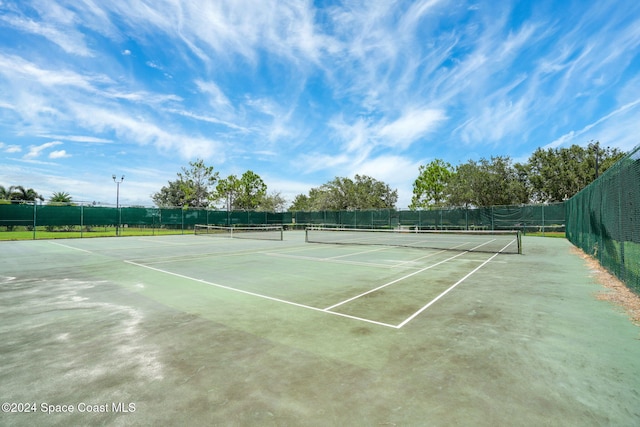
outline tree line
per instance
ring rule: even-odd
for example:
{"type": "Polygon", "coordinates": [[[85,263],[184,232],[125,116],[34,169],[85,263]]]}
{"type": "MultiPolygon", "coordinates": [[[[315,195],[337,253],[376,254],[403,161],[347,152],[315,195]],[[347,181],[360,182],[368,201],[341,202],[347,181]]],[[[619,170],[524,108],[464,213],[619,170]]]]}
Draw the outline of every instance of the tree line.
{"type": "Polygon", "coordinates": [[[267,186],[259,175],[249,170],[244,173],[239,177],[232,174],[225,178],[220,178],[219,173],[215,171],[213,166],[207,166],[201,158],[189,164],[189,168],[183,166],[177,175],[177,179],[172,181],[151,196],[157,207],[209,208],[221,206],[229,210],[244,210],[277,211],[284,210],[286,201],[278,192],[267,194],[267,186]]]}
{"type": "MultiPolygon", "coordinates": [[[[537,149],[525,163],[515,163],[507,156],[496,156],[489,159],[470,160],[455,167],[439,158],[419,167],[418,176],[413,185],[413,194],[410,209],[426,209],[446,207],[482,207],[486,206],[561,202],[573,196],[622,157],[624,153],[612,148],[601,148],[599,142],[592,142],[586,148],[576,145],[566,148],[537,149]]],[[[218,205],[233,210],[250,210],[279,211],[284,210],[287,201],[278,193],[268,194],[266,183],[251,170],[238,177],[233,174],[222,180],[212,166],[206,166],[202,160],[190,163],[190,168],[182,168],[177,180],[171,181],[151,198],[159,207],[170,206],[208,207],[218,205]]],[[[369,209],[394,209],[398,199],[398,191],[387,184],[366,175],[356,175],[353,179],[345,177],[338,177],[318,187],[313,188],[306,194],[298,194],[287,209],[291,211],[350,210],[369,209]]]]}
{"type": "MultiPolygon", "coordinates": [[[[601,148],[599,142],[592,142],[586,147],[575,145],[567,148],[537,149],[525,163],[514,163],[507,155],[468,161],[455,167],[439,158],[419,167],[418,176],[413,184],[413,196],[409,209],[426,209],[446,207],[480,207],[502,205],[561,202],[573,196],[625,155],[615,148],[601,148]]],[[[279,192],[267,192],[267,186],[260,176],[249,169],[240,176],[232,175],[223,178],[199,158],[177,173],[177,179],[170,181],[151,197],[157,207],[222,208],[232,210],[280,211],[287,210],[287,201],[279,192]]],[[[350,210],[369,209],[392,209],[396,207],[399,192],[387,184],[366,175],[357,175],[353,178],[338,177],[318,187],[313,188],[306,194],[297,194],[288,209],[292,211],[350,210]]],[[[44,201],[44,197],[31,188],[20,186],[0,187],[0,202],[17,203],[24,201],[44,201]]],[[[68,192],[54,192],[48,203],[73,203],[68,192]]]]}
{"type": "Polygon", "coordinates": [[[507,156],[499,156],[477,161],[470,160],[466,163],[454,167],[440,159],[436,159],[426,165],[420,166],[419,175],[413,186],[413,195],[410,209],[423,209],[443,207],[482,207],[486,206],[561,202],[570,198],[594,180],[603,172],[624,156],[619,150],[611,148],[601,148],[599,142],[592,142],[586,148],[576,145],[566,148],[537,149],[525,163],[515,163],[507,156]]]}
{"type": "MultiPolygon", "coordinates": [[[[230,175],[225,178],[220,178],[219,173],[214,171],[213,166],[208,166],[200,159],[194,162],[190,162],[189,167],[182,167],[175,180],[170,181],[151,197],[158,207],[168,207],[172,206],[201,208],[210,207],[223,207],[230,210],[285,211],[287,201],[279,192],[267,193],[267,186],[259,175],[250,170],[240,176],[230,175]]],[[[288,210],[339,210],[393,208],[397,201],[397,190],[392,190],[389,185],[365,175],[356,175],[354,179],[337,177],[333,180],[319,187],[311,189],[308,195],[298,194],[288,210]]]]}

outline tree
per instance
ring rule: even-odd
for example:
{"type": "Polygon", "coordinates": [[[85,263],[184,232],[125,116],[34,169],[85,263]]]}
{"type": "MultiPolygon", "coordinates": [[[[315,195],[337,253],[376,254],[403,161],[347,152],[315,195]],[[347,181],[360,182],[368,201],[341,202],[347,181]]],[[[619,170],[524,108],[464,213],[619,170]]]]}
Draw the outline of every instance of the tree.
{"type": "MultiPolygon", "coordinates": [[[[248,170],[238,179],[235,175],[231,175],[226,178],[219,181],[216,187],[216,198],[219,200],[225,200],[225,205],[228,210],[255,210],[261,207],[267,196],[267,187],[263,180],[255,172],[248,170]]],[[[269,202],[275,202],[274,199],[269,202]]]]}
{"type": "Polygon", "coordinates": [[[151,196],[156,205],[160,207],[169,207],[173,206],[202,208],[209,207],[215,199],[216,195],[214,188],[218,179],[218,172],[214,172],[213,166],[206,166],[203,160],[199,159],[197,161],[189,163],[190,167],[189,169],[182,167],[182,172],[177,173],[178,179],[175,181],[169,181],[168,186],[163,187],[160,191],[151,196]]]}
{"type": "Polygon", "coordinates": [[[393,209],[398,199],[397,190],[392,190],[390,186],[383,182],[365,175],[355,175],[354,180],[343,177],[337,177],[319,187],[311,189],[308,195],[297,195],[289,210],[305,210],[309,211],[334,210],[379,209],[393,209]]]}
{"type": "Polygon", "coordinates": [[[10,199],[13,202],[20,202],[31,201],[35,202],[37,200],[44,201],[44,197],[37,193],[34,189],[30,188],[26,189],[22,186],[17,186],[9,187],[10,195],[10,199]]]}
{"type": "Polygon", "coordinates": [[[10,200],[13,187],[12,189],[12,187],[4,188],[6,187],[0,185],[0,200],[10,200]]]}
{"type": "Polygon", "coordinates": [[[489,206],[519,204],[527,203],[529,199],[525,184],[521,180],[511,160],[508,156],[492,156],[490,160],[482,158],[479,163],[482,180],[476,183],[475,196],[479,206],[489,206]]]}
{"type": "Polygon", "coordinates": [[[182,190],[183,185],[180,181],[176,180],[177,181],[169,181],[167,186],[163,186],[160,191],[152,195],[152,199],[158,207],[171,207],[182,206],[186,203],[185,199],[185,195],[182,190]]]}
{"type": "Polygon", "coordinates": [[[527,203],[529,196],[525,182],[520,171],[521,167],[512,165],[510,157],[497,156],[490,159],[481,158],[479,162],[470,160],[465,164],[458,166],[455,172],[451,177],[446,190],[449,194],[445,205],[466,207],[473,206],[482,207],[486,206],[518,204],[527,203]]]}
{"type": "Polygon", "coordinates": [[[446,204],[447,198],[447,189],[453,175],[452,165],[440,159],[435,159],[427,165],[421,165],[419,168],[419,175],[413,185],[413,195],[410,209],[426,208],[433,207],[441,207],[446,204]]]}
{"type": "Polygon", "coordinates": [[[240,191],[240,182],[235,175],[230,175],[225,179],[221,179],[218,183],[216,187],[216,195],[218,200],[224,200],[226,209],[229,210],[235,210],[234,203],[237,196],[240,191]]]}
{"type": "Polygon", "coordinates": [[[353,186],[353,190],[355,197],[355,203],[356,209],[389,209],[394,208],[398,198],[397,190],[392,190],[390,186],[367,175],[355,175],[353,186]]]}
{"type": "Polygon", "coordinates": [[[301,194],[296,195],[292,204],[289,208],[289,211],[308,211],[312,210],[311,200],[309,196],[301,194]]]}
{"type": "Polygon", "coordinates": [[[234,208],[242,210],[255,210],[261,203],[267,192],[267,187],[263,180],[255,173],[249,170],[242,175],[239,181],[239,189],[234,202],[234,208]]]}
{"type": "Polygon", "coordinates": [[[287,201],[281,194],[280,192],[274,192],[265,196],[264,196],[258,208],[259,211],[274,212],[280,212],[284,211],[287,201]]]}
{"type": "Polygon", "coordinates": [[[531,202],[558,202],[566,200],[574,195],[589,184],[599,175],[625,155],[618,150],[609,148],[601,149],[599,142],[591,142],[586,148],[576,145],[567,148],[547,149],[538,148],[530,157],[526,166],[526,177],[531,193],[531,202]]]}
{"type": "Polygon", "coordinates": [[[72,198],[69,193],[63,192],[54,192],[50,198],[49,200],[49,204],[68,204],[72,203],[72,198]]]}
{"type": "Polygon", "coordinates": [[[475,198],[472,186],[479,178],[475,177],[479,174],[479,171],[476,163],[472,161],[457,166],[449,181],[447,188],[448,196],[447,204],[451,206],[468,208],[474,205],[475,198]]]}

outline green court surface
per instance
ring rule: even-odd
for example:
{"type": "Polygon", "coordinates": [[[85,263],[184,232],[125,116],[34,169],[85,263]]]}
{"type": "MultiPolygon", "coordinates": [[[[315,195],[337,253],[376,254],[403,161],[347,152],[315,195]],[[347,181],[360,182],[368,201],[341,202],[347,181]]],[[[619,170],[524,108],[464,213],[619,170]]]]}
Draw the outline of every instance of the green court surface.
{"type": "Polygon", "coordinates": [[[304,232],[286,231],[283,241],[264,241],[188,235],[0,242],[0,398],[3,404],[0,425],[63,425],[380,426],[568,426],[640,426],[640,330],[616,307],[595,297],[604,290],[566,240],[523,237],[524,255],[371,246],[304,243],[304,232]]]}

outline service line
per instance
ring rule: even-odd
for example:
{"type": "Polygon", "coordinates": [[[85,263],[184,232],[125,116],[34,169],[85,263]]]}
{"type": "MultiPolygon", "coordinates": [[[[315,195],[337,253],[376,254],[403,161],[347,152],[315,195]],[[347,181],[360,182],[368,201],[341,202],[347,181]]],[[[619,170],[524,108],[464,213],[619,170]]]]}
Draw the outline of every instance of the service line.
{"type": "Polygon", "coordinates": [[[158,272],[193,281],[207,285],[256,297],[307,309],[361,321],[391,328],[398,329],[397,325],[393,325],[368,319],[337,312],[329,312],[319,308],[264,295],[227,286],[215,283],[168,271],[142,264],[127,260],[124,260],[124,262],[135,266],[149,269],[158,272]]]}
{"type": "Polygon", "coordinates": [[[324,311],[330,312],[330,310],[364,296],[377,291],[391,285],[399,282],[415,275],[423,272],[444,263],[463,255],[469,253],[466,251],[460,253],[456,255],[423,268],[401,277],[392,281],[370,290],[333,305],[324,309],[324,311]]]}
{"type": "Polygon", "coordinates": [[[399,329],[406,325],[408,323],[428,308],[441,298],[460,284],[484,266],[491,261],[498,255],[504,251],[512,242],[510,242],[498,252],[494,254],[489,258],[473,270],[443,292],[427,304],[396,326],[399,329]]]}

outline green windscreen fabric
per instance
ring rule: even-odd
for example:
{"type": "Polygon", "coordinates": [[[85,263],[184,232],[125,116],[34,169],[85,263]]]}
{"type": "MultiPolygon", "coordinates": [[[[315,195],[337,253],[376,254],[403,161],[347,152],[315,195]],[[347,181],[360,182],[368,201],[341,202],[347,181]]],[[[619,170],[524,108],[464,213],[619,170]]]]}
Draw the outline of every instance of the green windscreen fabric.
{"type": "Polygon", "coordinates": [[[599,260],[602,265],[624,282],[631,290],[640,296],[640,145],[609,169],[604,174],[565,203],[566,229],[566,236],[575,245],[599,260]]]}
{"type": "Polygon", "coordinates": [[[340,226],[348,228],[380,229],[405,228],[424,230],[516,230],[524,232],[564,231],[564,220],[565,210],[563,204],[503,206],[476,208],[446,208],[426,210],[406,210],[384,209],[360,210],[274,212],[252,211],[227,211],[187,208],[110,207],[88,205],[43,205],[0,203],[0,226],[10,230],[20,227],[83,227],[87,229],[95,227],[124,227],[161,228],[179,230],[193,230],[196,225],[241,226],[275,225],[318,226],[340,226]]]}
{"type": "Polygon", "coordinates": [[[34,206],[26,204],[0,204],[0,226],[12,229],[17,226],[33,226],[35,218],[34,206]]]}

